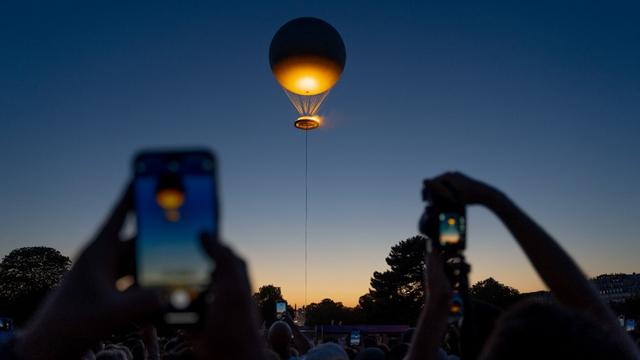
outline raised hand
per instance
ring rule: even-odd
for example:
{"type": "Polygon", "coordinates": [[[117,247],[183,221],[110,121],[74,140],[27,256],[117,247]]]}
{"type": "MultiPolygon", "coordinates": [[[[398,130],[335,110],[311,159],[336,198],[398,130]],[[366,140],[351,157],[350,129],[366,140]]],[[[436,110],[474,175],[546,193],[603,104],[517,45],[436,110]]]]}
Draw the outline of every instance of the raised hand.
{"type": "Polygon", "coordinates": [[[497,190],[486,184],[471,178],[459,172],[448,172],[434,178],[424,180],[423,185],[423,197],[429,198],[438,197],[442,197],[452,202],[459,203],[465,205],[480,204],[487,205],[493,198],[499,194],[497,190]]]}
{"type": "Polygon", "coordinates": [[[212,290],[209,296],[211,300],[205,311],[205,323],[203,332],[196,336],[196,353],[200,359],[252,359],[260,360],[264,356],[258,330],[259,325],[256,306],[251,296],[251,288],[245,262],[230,249],[208,234],[202,234],[201,240],[208,254],[215,262],[216,266],[213,278],[212,290]]]}
{"type": "Polygon", "coordinates": [[[121,244],[120,233],[132,204],[131,186],[128,186],[103,226],[94,239],[82,253],[59,287],[45,301],[16,341],[15,352],[24,359],[59,359],[78,358],[95,342],[102,337],[110,334],[120,326],[132,322],[144,322],[152,318],[161,308],[160,300],[153,292],[135,287],[131,287],[123,292],[117,290],[115,284],[118,277],[122,275],[118,265],[120,258],[131,257],[120,253],[123,249],[130,248],[121,244]]]}

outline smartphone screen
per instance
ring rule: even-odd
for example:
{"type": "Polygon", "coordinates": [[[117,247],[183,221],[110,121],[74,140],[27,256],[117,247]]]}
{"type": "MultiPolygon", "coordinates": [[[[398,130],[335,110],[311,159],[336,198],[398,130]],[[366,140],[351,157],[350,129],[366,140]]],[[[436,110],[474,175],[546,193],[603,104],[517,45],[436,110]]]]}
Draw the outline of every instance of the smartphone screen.
{"type": "Polygon", "coordinates": [[[439,221],[440,245],[444,247],[457,245],[464,241],[466,229],[465,217],[456,212],[439,213],[439,221]]]}
{"type": "Polygon", "coordinates": [[[352,332],[351,330],[350,341],[350,345],[353,346],[358,346],[360,343],[360,331],[358,330],[353,330],[352,332]]]}
{"type": "Polygon", "coordinates": [[[189,324],[198,322],[200,315],[201,296],[208,285],[213,267],[213,262],[205,253],[199,237],[202,232],[217,233],[217,204],[213,156],[205,152],[180,152],[176,153],[147,153],[139,155],[135,161],[134,198],[137,223],[136,252],[137,268],[137,281],[141,286],[156,290],[170,306],[170,310],[164,316],[164,321],[169,324],[189,324]]]}
{"type": "Polygon", "coordinates": [[[287,303],[284,301],[277,301],[276,304],[276,312],[277,314],[281,314],[285,312],[286,310],[287,303]]]}

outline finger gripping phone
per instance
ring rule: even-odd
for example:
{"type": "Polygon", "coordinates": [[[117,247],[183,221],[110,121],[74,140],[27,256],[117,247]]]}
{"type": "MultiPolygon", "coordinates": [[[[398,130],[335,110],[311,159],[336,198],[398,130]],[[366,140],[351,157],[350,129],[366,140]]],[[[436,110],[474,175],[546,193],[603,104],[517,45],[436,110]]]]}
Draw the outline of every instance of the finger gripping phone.
{"type": "Polygon", "coordinates": [[[200,240],[200,234],[206,232],[216,237],[218,230],[218,200],[216,188],[215,159],[212,153],[201,150],[197,151],[158,152],[144,152],[137,155],[133,162],[134,180],[133,185],[135,210],[137,225],[136,248],[136,281],[140,286],[155,290],[168,306],[162,318],[163,322],[170,325],[185,325],[199,323],[204,305],[204,294],[210,282],[210,275],[214,268],[213,261],[206,255],[200,240]]]}

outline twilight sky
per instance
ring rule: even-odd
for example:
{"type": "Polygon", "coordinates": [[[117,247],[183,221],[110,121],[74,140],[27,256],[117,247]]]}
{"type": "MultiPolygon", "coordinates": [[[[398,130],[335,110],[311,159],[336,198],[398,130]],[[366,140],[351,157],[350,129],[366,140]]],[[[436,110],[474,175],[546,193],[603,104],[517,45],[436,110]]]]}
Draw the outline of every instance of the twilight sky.
{"type": "MultiPolygon", "coordinates": [[[[201,145],[213,148],[220,159],[223,235],[250,263],[254,287],[270,283],[280,286],[291,304],[303,304],[304,166],[304,134],[292,127],[295,112],[271,75],[268,63],[268,44],[279,26],[297,16],[316,16],[331,22],[343,36],[347,49],[347,63],[343,77],[325,103],[326,126],[309,134],[310,153],[309,302],[329,297],[353,306],[367,290],[372,271],[385,269],[384,259],[391,245],[415,234],[422,205],[419,195],[422,179],[454,168],[500,187],[541,223],[573,255],[588,274],[639,271],[640,133],[640,4],[636,1],[486,1],[482,2],[362,1],[322,1],[133,2],[129,1],[1,2],[0,7],[0,150],[0,256],[19,246],[48,245],[74,257],[104,218],[129,176],[133,152],[143,148],[201,145]]],[[[490,276],[526,292],[544,287],[506,230],[485,209],[468,209],[468,259],[472,265],[472,282],[490,276]]]]}

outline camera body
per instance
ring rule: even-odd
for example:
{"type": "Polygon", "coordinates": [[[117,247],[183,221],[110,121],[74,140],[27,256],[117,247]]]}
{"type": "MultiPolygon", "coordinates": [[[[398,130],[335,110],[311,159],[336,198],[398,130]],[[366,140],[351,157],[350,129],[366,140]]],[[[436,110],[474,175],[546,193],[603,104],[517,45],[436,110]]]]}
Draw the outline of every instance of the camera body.
{"type": "MultiPolygon", "coordinates": [[[[464,253],[466,246],[466,232],[467,226],[465,206],[460,202],[439,196],[430,195],[425,187],[423,191],[423,200],[428,203],[419,223],[419,231],[428,238],[426,244],[429,253],[436,249],[441,253],[444,263],[444,270],[453,292],[450,305],[449,322],[453,324],[461,325],[465,314],[465,308],[468,303],[468,274],[471,267],[465,262],[464,253]]],[[[450,191],[455,196],[455,192],[450,191]]]]}
{"type": "Polygon", "coordinates": [[[466,208],[458,202],[447,199],[440,196],[430,195],[425,188],[423,191],[423,200],[429,203],[424,212],[420,220],[419,227],[420,232],[428,237],[427,248],[429,252],[433,249],[437,249],[447,257],[462,253],[466,248],[466,208]]]}

